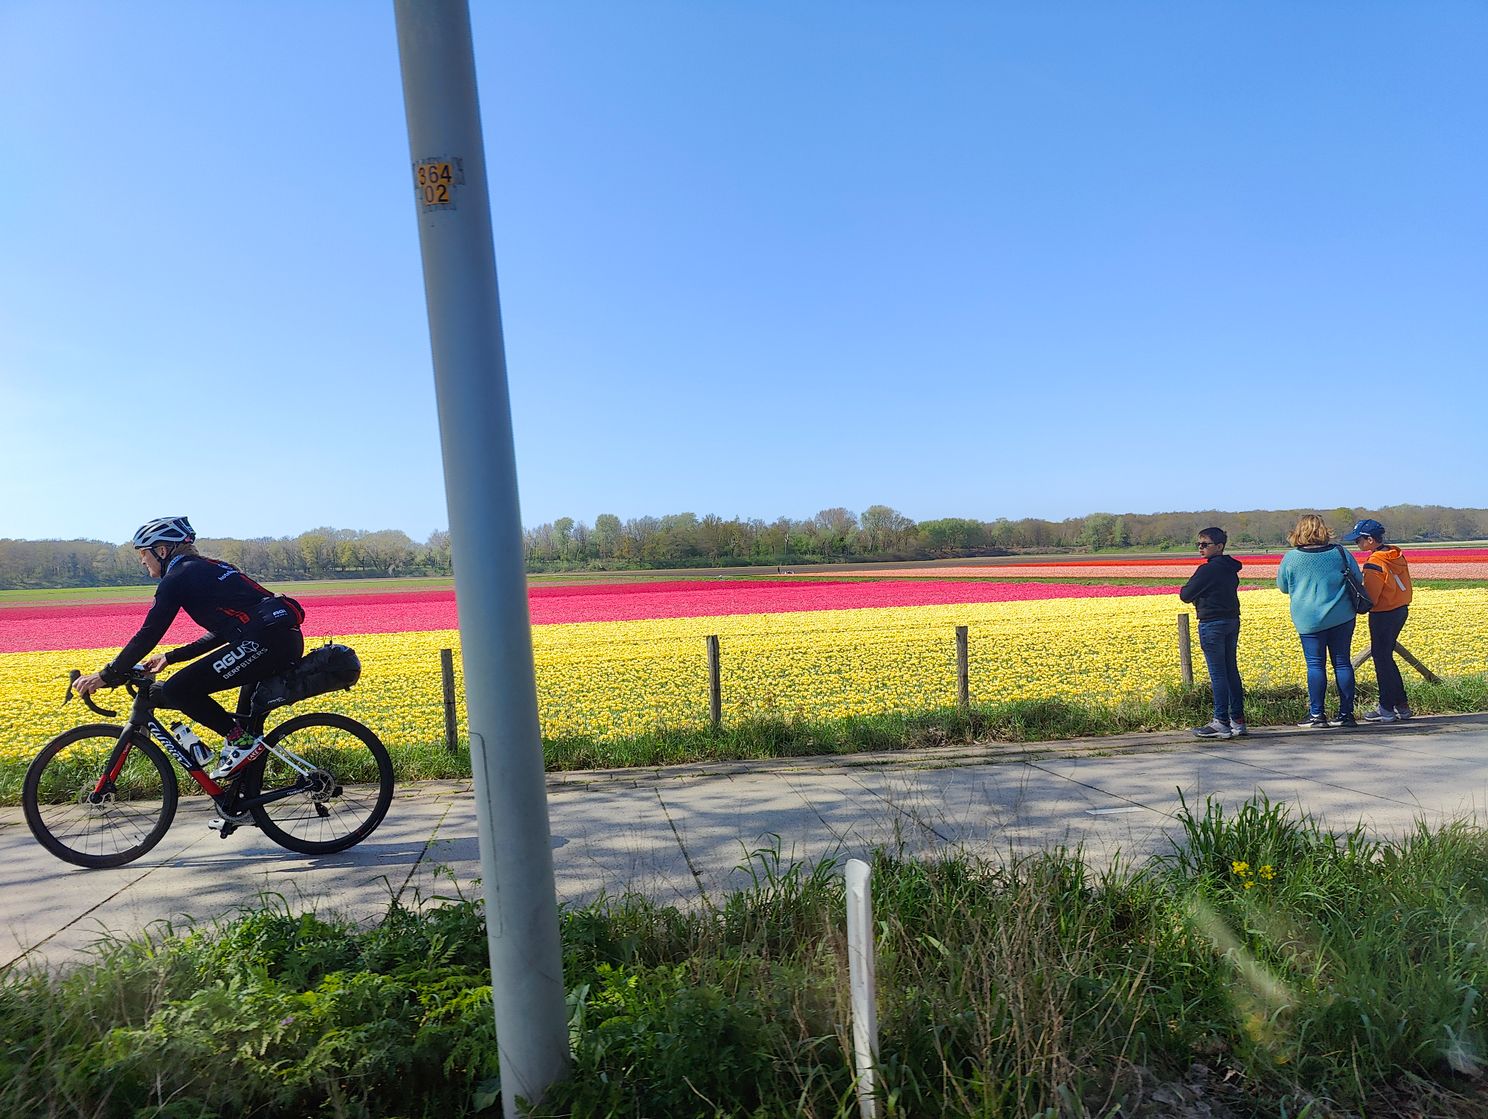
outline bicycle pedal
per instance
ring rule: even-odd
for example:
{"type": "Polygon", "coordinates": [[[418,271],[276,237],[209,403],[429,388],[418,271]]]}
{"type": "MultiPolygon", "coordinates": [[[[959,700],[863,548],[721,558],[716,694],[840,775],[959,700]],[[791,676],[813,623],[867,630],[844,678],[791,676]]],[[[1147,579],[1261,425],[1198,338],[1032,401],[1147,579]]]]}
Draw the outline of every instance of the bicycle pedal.
{"type": "Polygon", "coordinates": [[[232,821],[224,819],[220,817],[216,817],[211,820],[208,825],[209,829],[219,832],[220,836],[225,839],[233,833],[237,829],[239,825],[232,821]]]}

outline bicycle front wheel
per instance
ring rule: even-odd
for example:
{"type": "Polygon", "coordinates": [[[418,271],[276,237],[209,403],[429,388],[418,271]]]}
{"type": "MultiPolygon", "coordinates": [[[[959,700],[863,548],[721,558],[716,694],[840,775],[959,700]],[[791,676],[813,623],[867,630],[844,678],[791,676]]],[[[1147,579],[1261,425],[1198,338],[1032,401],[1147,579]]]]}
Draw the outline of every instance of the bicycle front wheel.
{"type": "Polygon", "coordinates": [[[382,822],[393,796],[393,767],[385,746],[369,728],[352,719],[332,713],[310,713],[287,720],[264,737],[269,749],[245,773],[245,797],[276,796],[269,802],[251,807],[251,814],[262,831],[278,845],[300,853],[323,854],[344,850],[364,840],[382,822]]]}
{"type": "Polygon", "coordinates": [[[154,744],[140,738],[130,744],[113,778],[104,779],[123,728],[100,723],[76,727],[52,740],[32,762],[23,781],[22,800],[25,819],[38,842],[59,859],[91,869],[121,866],[145,854],[159,842],[173,821],[179,792],[171,764],[154,744]]]}

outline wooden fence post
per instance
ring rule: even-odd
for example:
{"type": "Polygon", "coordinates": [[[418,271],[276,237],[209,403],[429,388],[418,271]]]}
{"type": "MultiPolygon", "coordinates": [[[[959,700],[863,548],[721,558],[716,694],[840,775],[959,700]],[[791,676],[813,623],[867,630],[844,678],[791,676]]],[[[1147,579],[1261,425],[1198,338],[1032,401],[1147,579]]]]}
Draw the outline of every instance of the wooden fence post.
{"type": "Polygon", "coordinates": [[[957,686],[958,704],[963,710],[968,708],[970,703],[969,686],[969,652],[968,625],[956,626],[957,672],[957,686]]]}
{"type": "Polygon", "coordinates": [[[440,650],[442,673],[445,726],[448,752],[452,755],[456,754],[458,749],[458,729],[457,724],[452,649],[446,648],[440,650]]]}
{"type": "Polygon", "coordinates": [[[710,634],[706,638],[709,684],[710,722],[715,730],[721,727],[721,690],[720,649],[719,636],[710,634]]]}
{"type": "Polygon", "coordinates": [[[1189,616],[1185,611],[1177,616],[1178,648],[1181,678],[1184,685],[1192,685],[1194,681],[1189,616]]]}
{"type": "Polygon", "coordinates": [[[1428,682],[1435,684],[1440,682],[1440,678],[1397,642],[1394,650],[1428,682]]]}
{"type": "MultiPolygon", "coordinates": [[[[1395,652],[1430,683],[1439,683],[1441,679],[1397,642],[1395,646],[1395,652]]],[[[1367,659],[1371,656],[1372,647],[1367,646],[1360,652],[1351,658],[1352,666],[1356,669],[1367,659]]]]}

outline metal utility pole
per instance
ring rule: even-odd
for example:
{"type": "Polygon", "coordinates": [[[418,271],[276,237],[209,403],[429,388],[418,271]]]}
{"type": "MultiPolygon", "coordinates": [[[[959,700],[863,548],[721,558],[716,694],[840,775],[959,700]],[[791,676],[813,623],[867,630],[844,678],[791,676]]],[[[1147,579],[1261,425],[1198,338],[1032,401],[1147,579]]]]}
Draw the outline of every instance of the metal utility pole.
{"type": "Polygon", "coordinates": [[[468,0],[394,0],[412,166],[410,181],[419,228],[453,552],[504,1108],[509,1119],[516,1119],[518,1097],[534,1102],[567,1073],[569,1054],[557,911],[522,542],[514,450],[468,0]]]}

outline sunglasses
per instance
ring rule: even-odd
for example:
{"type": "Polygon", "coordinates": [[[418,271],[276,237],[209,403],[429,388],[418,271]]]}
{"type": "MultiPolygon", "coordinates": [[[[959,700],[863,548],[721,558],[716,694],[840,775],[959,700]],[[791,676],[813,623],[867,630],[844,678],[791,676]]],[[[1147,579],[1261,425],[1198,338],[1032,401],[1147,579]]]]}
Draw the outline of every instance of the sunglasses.
{"type": "Polygon", "coordinates": [[[1211,546],[1215,546],[1215,542],[1211,541],[1199,541],[1195,544],[1199,551],[1211,546]]]}

